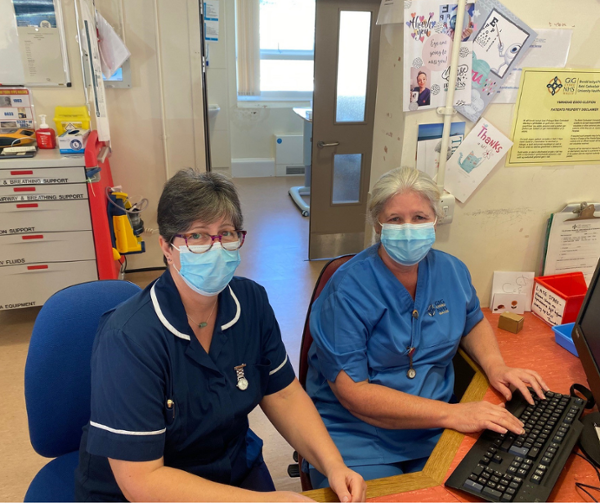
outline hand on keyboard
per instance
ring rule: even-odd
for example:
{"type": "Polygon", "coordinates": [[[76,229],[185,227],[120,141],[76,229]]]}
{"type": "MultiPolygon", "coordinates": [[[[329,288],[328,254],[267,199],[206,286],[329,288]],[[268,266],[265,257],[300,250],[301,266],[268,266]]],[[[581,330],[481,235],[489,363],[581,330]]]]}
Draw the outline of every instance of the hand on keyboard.
{"type": "Polygon", "coordinates": [[[533,405],[534,401],[528,387],[531,386],[539,398],[544,399],[544,392],[550,389],[539,374],[532,370],[509,367],[505,365],[500,365],[493,368],[487,375],[490,384],[504,396],[508,401],[513,397],[510,388],[511,385],[520,390],[526,400],[529,404],[533,405]]]}
{"type": "Polygon", "coordinates": [[[453,404],[449,406],[450,412],[450,416],[444,427],[453,429],[462,433],[469,433],[478,432],[487,429],[500,433],[505,433],[509,430],[517,435],[523,434],[523,423],[513,415],[502,405],[496,405],[483,401],[480,402],[472,402],[453,404]]]}

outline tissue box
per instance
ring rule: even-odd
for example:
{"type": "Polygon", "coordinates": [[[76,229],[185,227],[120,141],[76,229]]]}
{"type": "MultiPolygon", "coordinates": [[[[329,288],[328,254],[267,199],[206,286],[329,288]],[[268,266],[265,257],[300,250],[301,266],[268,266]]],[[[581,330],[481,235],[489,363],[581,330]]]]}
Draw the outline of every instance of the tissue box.
{"type": "Polygon", "coordinates": [[[67,154],[84,154],[85,148],[90,131],[87,129],[73,129],[66,131],[58,137],[58,144],[60,153],[67,154]]]}
{"type": "Polygon", "coordinates": [[[523,327],[524,317],[516,314],[510,313],[502,313],[499,318],[498,328],[517,334],[523,327]]]}

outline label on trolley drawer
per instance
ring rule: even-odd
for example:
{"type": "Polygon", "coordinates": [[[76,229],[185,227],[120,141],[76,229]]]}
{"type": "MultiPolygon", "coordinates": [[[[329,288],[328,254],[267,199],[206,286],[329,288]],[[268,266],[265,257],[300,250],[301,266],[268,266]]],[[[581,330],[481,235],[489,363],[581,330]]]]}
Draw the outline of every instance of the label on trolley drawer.
{"type": "Polygon", "coordinates": [[[62,184],[69,183],[69,178],[37,178],[13,178],[0,180],[0,185],[8,186],[13,185],[31,185],[54,184],[62,184]]]}
{"type": "Polygon", "coordinates": [[[37,301],[33,301],[29,302],[11,303],[4,304],[4,305],[0,304],[0,310],[5,309],[13,309],[29,307],[33,307],[37,305],[37,301]]]}
{"type": "Polygon", "coordinates": [[[55,201],[76,200],[80,200],[85,199],[85,194],[23,194],[21,195],[16,195],[0,196],[0,203],[18,202],[37,201],[55,201]]]}
{"type": "Polygon", "coordinates": [[[2,235],[19,234],[30,233],[35,232],[35,228],[36,227],[33,226],[29,227],[25,227],[6,229],[0,229],[0,236],[2,235]]]}
{"type": "Polygon", "coordinates": [[[4,266],[17,265],[21,265],[26,263],[26,259],[24,258],[19,258],[15,259],[12,259],[0,260],[0,267],[4,266]]]}

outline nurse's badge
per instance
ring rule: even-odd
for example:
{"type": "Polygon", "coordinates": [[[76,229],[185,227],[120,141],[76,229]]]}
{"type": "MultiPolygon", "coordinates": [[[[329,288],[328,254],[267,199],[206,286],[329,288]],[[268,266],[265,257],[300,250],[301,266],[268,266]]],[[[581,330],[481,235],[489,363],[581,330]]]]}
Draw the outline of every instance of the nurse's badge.
{"type": "Polygon", "coordinates": [[[244,374],[244,368],[246,365],[245,363],[238,366],[234,367],[235,372],[236,370],[237,378],[237,387],[242,391],[246,390],[247,389],[249,384],[244,374]]]}

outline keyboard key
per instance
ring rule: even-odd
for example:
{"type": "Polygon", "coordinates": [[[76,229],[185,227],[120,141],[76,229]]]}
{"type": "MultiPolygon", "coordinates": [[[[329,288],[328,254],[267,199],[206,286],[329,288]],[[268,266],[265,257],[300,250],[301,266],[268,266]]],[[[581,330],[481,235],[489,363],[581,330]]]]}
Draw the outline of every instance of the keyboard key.
{"type": "Polygon", "coordinates": [[[540,484],[542,479],[539,475],[537,475],[533,474],[530,480],[535,484],[540,484]]]}
{"type": "Polygon", "coordinates": [[[478,476],[476,474],[472,473],[473,474],[470,474],[468,478],[471,480],[476,482],[478,480],[478,476]]]}
{"type": "Polygon", "coordinates": [[[531,442],[525,442],[523,445],[523,447],[531,449],[533,447],[533,443],[531,442]]]}
{"type": "Polygon", "coordinates": [[[506,493],[504,493],[501,498],[501,501],[512,501],[512,496],[506,493]]]}
{"type": "Polygon", "coordinates": [[[497,490],[501,492],[505,492],[507,488],[507,486],[506,485],[498,484],[496,488],[497,490]]]}
{"type": "Polygon", "coordinates": [[[483,488],[483,485],[468,479],[467,479],[463,485],[466,488],[476,492],[481,492],[483,488]]]}
{"type": "Polygon", "coordinates": [[[496,453],[493,457],[493,460],[494,462],[499,464],[502,463],[503,459],[502,457],[497,454],[496,453]]]}
{"type": "Polygon", "coordinates": [[[488,480],[487,487],[494,489],[496,489],[497,485],[496,483],[489,481],[488,480]]]}
{"type": "Polygon", "coordinates": [[[506,489],[506,493],[511,495],[511,497],[512,495],[513,497],[516,492],[517,491],[513,488],[509,487],[506,489]]]}
{"type": "Polygon", "coordinates": [[[488,453],[489,452],[493,454],[495,454],[497,452],[497,448],[492,446],[491,445],[488,449],[488,453]]]}
{"type": "Polygon", "coordinates": [[[527,474],[527,470],[526,470],[522,468],[518,470],[517,473],[518,476],[525,477],[527,474]]]}
{"type": "Polygon", "coordinates": [[[558,443],[562,442],[563,438],[562,436],[558,436],[558,435],[554,437],[553,440],[554,443],[558,443]]]}
{"type": "Polygon", "coordinates": [[[486,465],[488,465],[491,459],[486,456],[484,456],[479,462],[479,464],[486,465]]]}
{"type": "Polygon", "coordinates": [[[517,468],[513,466],[509,466],[507,469],[507,474],[512,475],[516,474],[518,469],[517,468]]]}
{"type": "Polygon", "coordinates": [[[513,479],[513,475],[506,473],[508,474],[505,474],[503,478],[507,479],[508,481],[512,481],[513,479]]]}
{"type": "Polygon", "coordinates": [[[483,477],[480,477],[477,482],[482,485],[482,487],[486,485],[487,483],[487,479],[483,477]]]}
{"type": "Polygon", "coordinates": [[[535,447],[531,449],[527,455],[530,458],[534,459],[538,456],[540,449],[535,447]]]}
{"type": "Polygon", "coordinates": [[[513,483],[514,482],[520,485],[521,483],[522,485],[523,479],[519,477],[514,477],[513,479],[513,483]]]}
{"type": "Polygon", "coordinates": [[[509,450],[509,453],[514,455],[517,456],[527,456],[529,452],[529,449],[521,447],[512,446],[509,450]]]}
{"type": "Polygon", "coordinates": [[[549,464],[551,462],[551,458],[547,456],[544,456],[541,461],[545,464],[549,464]]]}
{"type": "Polygon", "coordinates": [[[520,484],[517,483],[513,481],[509,484],[509,488],[512,488],[516,490],[520,487],[520,484]]]}
{"type": "Polygon", "coordinates": [[[558,443],[554,443],[554,442],[550,444],[550,448],[558,449],[560,446],[558,443]]]}
{"type": "Polygon", "coordinates": [[[533,465],[533,461],[530,459],[525,459],[523,462],[524,465],[533,465]]]}
{"type": "Polygon", "coordinates": [[[484,471],[485,467],[484,465],[478,464],[473,471],[474,474],[478,476],[484,471]]]}
{"type": "Polygon", "coordinates": [[[503,477],[501,480],[499,485],[502,485],[508,487],[509,483],[510,485],[510,480],[507,479],[503,477]]]}
{"type": "Polygon", "coordinates": [[[493,481],[492,482],[497,484],[500,483],[500,477],[493,475],[495,476],[491,476],[489,480],[493,481]]]}
{"type": "Polygon", "coordinates": [[[494,469],[488,466],[489,467],[486,467],[484,471],[489,474],[491,475],[494,474],[494,469]]]}
{"type": "Polygon", "coordinates": [[[490,478],[492,476],[489,473],[485,472],[483,472],[481,476],[482,477],[486,479],[486,480],[490,478]]]}
{"type": "Polygon", "coordinates": [[[540,479],[544,477],[545,472],[541,470],[535,470],[534,475],[536,475],[540,477],[540,479]]]}
{"type": "Polygon", "coordinates": [[[542,449],[541,448],[543,447],[543,443],[541,442],[535,442],[534,445],[534,447],[542,449]]]}
{"type": "Polygon", "coordinates": [[[489,496],[499,499],[502,497],[502,493],[493,488],[485,487],[481,492],[486,495],[489,496]]]}

